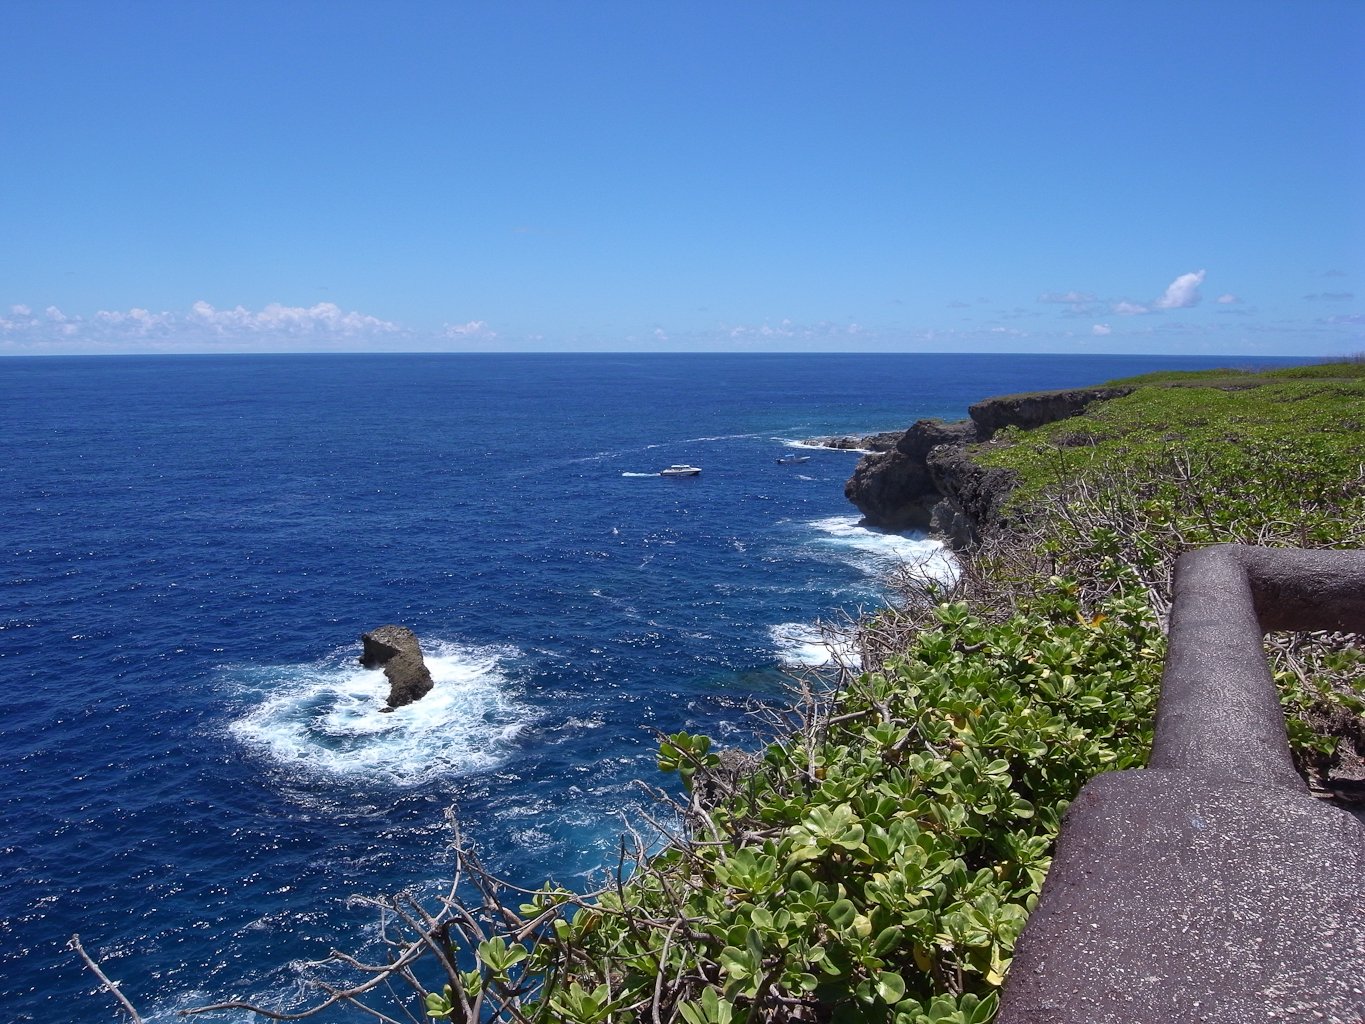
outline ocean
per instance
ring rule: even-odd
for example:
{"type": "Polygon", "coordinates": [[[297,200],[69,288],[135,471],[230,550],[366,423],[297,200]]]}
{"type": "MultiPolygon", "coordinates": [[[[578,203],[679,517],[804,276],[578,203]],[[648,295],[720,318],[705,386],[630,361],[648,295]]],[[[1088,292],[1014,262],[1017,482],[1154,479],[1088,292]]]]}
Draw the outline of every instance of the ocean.
{"type": "Polygon", "coordinates": [[[821,448],[797,465],[777,462],[807,438],[901,429],[920,417],[962,418],[971,402],[991,394],[1084,385],[1154,369],[1281,364],[1293,360],[1002,355],[409,355],[8,358],[0,360],[0,524],[0,671],[8,689],[0,722],[0,1020],[50,1023],[118,1019],[115,1007],[65,945],[75,931],[150,1021],[229,995],[287,1004],[300,996],[291,965],[365,943],[376,919],[347,898],[438,887],[449,874],[447,807],[491,867],[518,882],[579,884],[614,858],[621,815],[648,801],[633,780],[653,780],[656,732],[703,731],[728,745],[756,744],[751,706],[782,699],[789,672],[831,656],[817,626],[888,601],[887,576],[905,561],[945,560],[932,539],[866,530],[841,492],[859,456],[821,448]],[[360,633],[390,622],[410,626],[421,640],[437,688],[420,703],[383,715],[384,675],[359,667],[360,633]],[[673,462],[702,467],[696,478],[658,477],[673,462]]]}

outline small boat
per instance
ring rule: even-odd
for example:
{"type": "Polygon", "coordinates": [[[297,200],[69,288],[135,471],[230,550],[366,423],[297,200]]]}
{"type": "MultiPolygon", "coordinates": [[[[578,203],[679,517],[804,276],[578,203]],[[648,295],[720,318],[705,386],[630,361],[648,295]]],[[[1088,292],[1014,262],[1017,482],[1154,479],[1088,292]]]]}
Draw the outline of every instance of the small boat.
{"type": "Polygon", "coordinates": [[[780,464],[795,464],[804,463],[810,460],[811,455],[791,455],[776,458],[776,462],[780,464]]]}
{"type": "Polygon", "coordinates": [[[698,467],[682,464],[675,464],[661,471],[659,475],[665,477],[687,477],[699,475],[702,470],[698,467]]]}

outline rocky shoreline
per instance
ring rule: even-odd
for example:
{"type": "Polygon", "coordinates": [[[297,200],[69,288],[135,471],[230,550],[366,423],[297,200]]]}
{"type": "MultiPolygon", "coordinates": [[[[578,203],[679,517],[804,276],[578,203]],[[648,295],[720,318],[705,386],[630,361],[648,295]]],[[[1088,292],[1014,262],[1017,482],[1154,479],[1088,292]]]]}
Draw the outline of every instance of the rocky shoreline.
{"type": "Polygon", "coordinates": [[[863,437],[820,438],[807,442],[833,448],[866,451],[845,487],[845,496],[859,509],[868,525],[895,531],[920,530],[942,537],[954,550],[967,550],[979,543],[983,533],[1004,524],[1000,509],[1016,483],[1013,471],[986,468],[972,459],[972,446],[989,442],[999,431],[1008,427],[1029,430],[1083,413],[1093,403],[1128,395],[1133,388],[1118,386],[1063,390],[988,398],[969,407],[969,419],[949,423],[935,419],[919,420],[903,432],[885,432],[863,437]]]}

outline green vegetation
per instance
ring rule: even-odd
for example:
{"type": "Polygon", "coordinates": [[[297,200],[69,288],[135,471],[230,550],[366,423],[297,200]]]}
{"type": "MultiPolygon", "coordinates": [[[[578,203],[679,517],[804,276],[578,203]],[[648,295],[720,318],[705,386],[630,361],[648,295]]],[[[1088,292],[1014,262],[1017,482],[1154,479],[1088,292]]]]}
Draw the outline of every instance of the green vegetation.
{"type": "Polygon", "coordinates": [[[686,838],[620,877],[590,901],[553,886],[524,899],[509,930],[478,941],[482,970],[465,972],[425,1002],[431,1017],[469,1022],[490,1004],[501,1017],[595,1023],[614,1020],[680,1020],[688,1024],[722,1024],[741,1019],[982,1023],[992,1017],[1013,947],[1046,873],[1061,811],[1084,781],[1099,771],[1140,765],[1147,752],[1163,643],[1155,618],[1139,597],[1113,598],[1099,611],[1082,607],[1076,587],[1058,578],[1002,621],[983,619],[962,602],[939,602],[907,639],[894,616],[867,628],[897,633],[898,654],[853,679],[824,707],[803,703],[788,742],[769,744],[755,770],[727,777],[707,738],[677,733],[661,742],[660,766],[682,775],[693,800],[681,813],[692,823],[686,838]],[[695,795],[718,785],[723,791],[703,803],[695,795]],[[540,940],[508,946],[509,932],[540,940]]]}
{"type": "MultiPolygon", "coordinates": [[[[1182,551],[1221,542],[1314,548],[1365,548],[1365,364],[1356,361],[1295,367],[1260,373],[1215,370],[1191,374],[1161,373],[1114,382],[1138,386],[1129,396],[1093,405],[1085,415],[1024,433],[1011,430],[976,451],[981,464],[1014,470],[1020,478],[1004,512],[1012,527],[1008,557],[993,564],[996,571],[1028,551],[1034,580],[1043,571],[1083,580],[1089,593],[1103,592],[1110,569],[1120,568],[1145,591],[1147,603],[1165,621],[1173,562],[1182,551]]],[[[1303,773],[1318,784],[1340,755],[1354,756],[1341,737],[1365,744],[1365,692],[1359,680],[1363,658],[1354,638],[1288,634],[1267,638],[1272,666],[1281,685],[1291,742],[1303,773]]],[[[1004,569],[1013,586],[1027,585],[1028,573],[1004,569]]],[[[975,570],[988,576],[993,568],[989,554],[975,570]]]]}
{"type": "MultiPolygon", "coordinates": [[[[1017,471],[1021,483],[1006,509],[1010,527],[989,539],[947,591],[926,580],[902,606],[859,624],[863,666],[818,684],[808,679],[791,710],[772,716],[774,741],[747,765],[725,760],[705,737],[678,734],[661,740],[659,767],[681,778],[682,798],[662,800],[656,835],[631,832],[617,867],[594,893],[578,893],[551,884],[529,893],[492,878],[463,843],[455,846],[460,877],[435,909],[403,896],[383,901],[393,936],[371,966],[342,956],[334,963],[362,979],[325,986],[334,1001],[395,1009],[394,981],[412,987],[411,1005],[437,1021],[699,1024],[853,1020],[897,1024],[980,1024],[992,1018],[1017,937],[1039,893],[1063,811],[1085,781],[1098,772],[1141,766],[1150,744],[1173,560],[1183,550],[1219,541],[1356,548],[1365,540],[1365,366],[1339,365],[1260,374],[1147,375],[1128,397],[1093,405],[1085,415],[1028,433],[1006,431],[976,453],[981,462],[1017,471]]],[[[1333,730],[1361,735],[1365,704],[1354,637],[1272,637],[1270,645],[1302,770],[1320,779],[1340,752],[1333,730]]]]}

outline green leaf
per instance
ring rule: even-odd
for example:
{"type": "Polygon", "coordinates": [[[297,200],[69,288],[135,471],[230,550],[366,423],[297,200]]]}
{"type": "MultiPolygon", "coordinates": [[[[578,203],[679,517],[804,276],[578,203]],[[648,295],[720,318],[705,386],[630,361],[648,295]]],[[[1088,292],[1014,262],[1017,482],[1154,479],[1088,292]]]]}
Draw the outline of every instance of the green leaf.
{"type": "Polygon", "coordinates": [[[905,995],[905,983],[899,974],[891,972],[882,972],[877,975],[876,984],[876,993],[881,1000],[889,1004],[898,1003],[905,995]]]}

